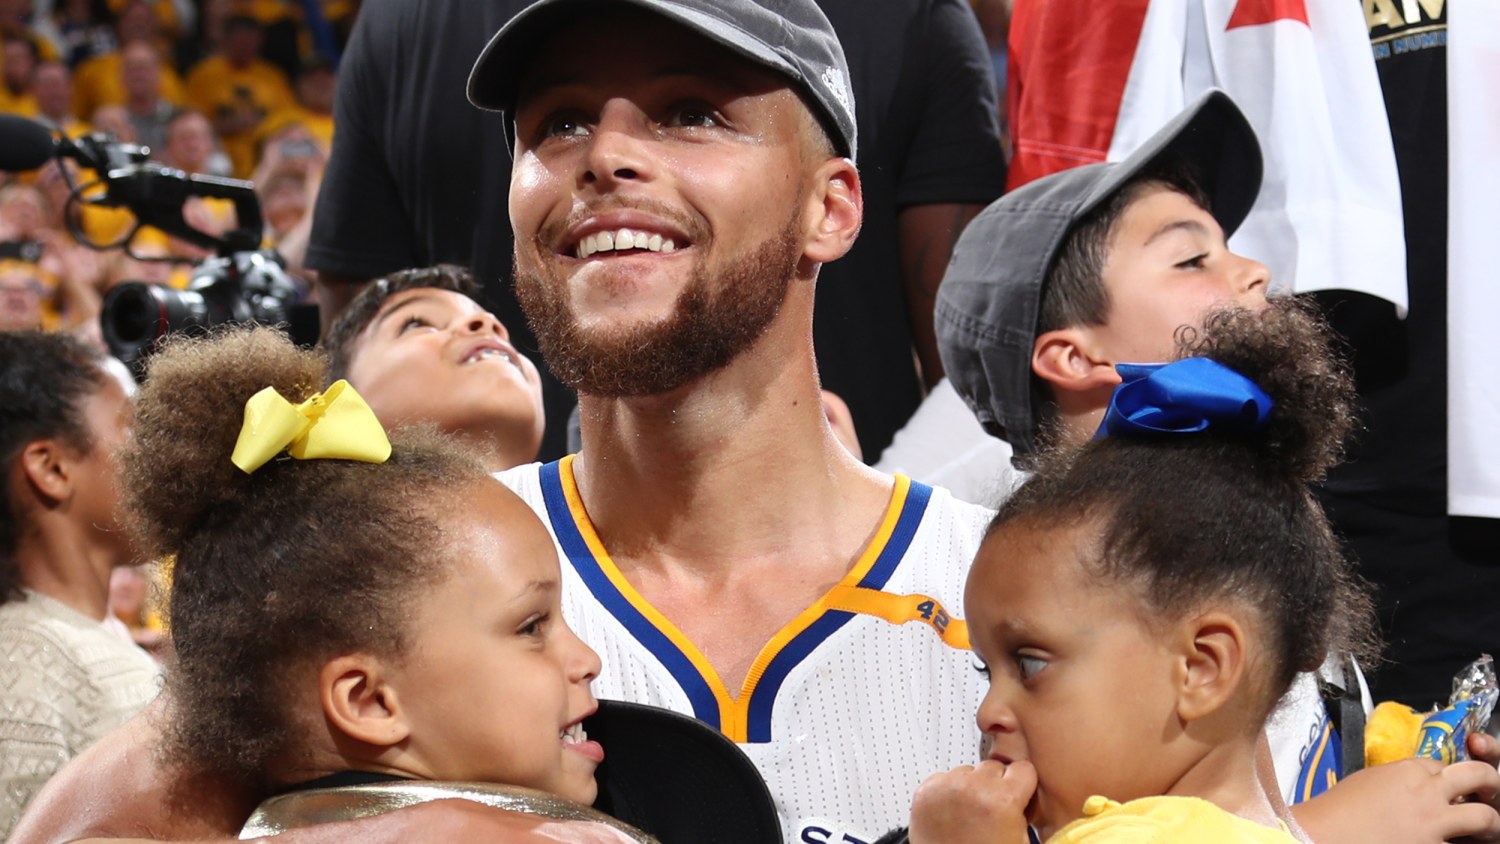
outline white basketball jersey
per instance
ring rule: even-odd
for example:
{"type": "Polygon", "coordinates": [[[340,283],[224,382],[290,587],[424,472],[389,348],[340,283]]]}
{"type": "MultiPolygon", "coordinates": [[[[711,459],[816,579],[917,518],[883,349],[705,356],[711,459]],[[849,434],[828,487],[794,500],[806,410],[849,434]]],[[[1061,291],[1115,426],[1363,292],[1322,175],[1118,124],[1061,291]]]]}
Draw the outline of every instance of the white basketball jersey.
{"type": "Polygon", "coordinates": [[[966,576],[991,512],[899,475],[879,531],[844,580],[777,633],[761,651],[737,695],[729,692],[697,648],[631,587],[609,557],[584,510],[567,458],[557,463],[519,467],[497,475],[533,507],[552,531],[563,558],[563,612],[573,630],[599,653],[604,667],[592,686],[597,697],[657,705],[697,717],[737,742],[763,773],[780,814],[786,841],[798,844],[866,844],[909,820],[912,793],[927,775],[978,760],[980,735],[973,716],[988,686],[975,667],[961,613],[966,576]]]}

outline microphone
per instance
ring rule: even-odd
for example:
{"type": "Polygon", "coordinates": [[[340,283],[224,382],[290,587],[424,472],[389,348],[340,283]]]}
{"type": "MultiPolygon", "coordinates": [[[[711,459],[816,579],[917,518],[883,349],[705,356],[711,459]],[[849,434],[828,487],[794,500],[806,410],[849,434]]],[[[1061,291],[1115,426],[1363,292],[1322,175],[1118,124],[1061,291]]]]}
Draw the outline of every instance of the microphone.
{"type": "Polygon", "coordinates": [[[32,120],[12,114],[0,114],[0,171],[21,172],[37,169],[47,163],[54,155],[58,144],[53,135],[45,126],[32,120]]]}

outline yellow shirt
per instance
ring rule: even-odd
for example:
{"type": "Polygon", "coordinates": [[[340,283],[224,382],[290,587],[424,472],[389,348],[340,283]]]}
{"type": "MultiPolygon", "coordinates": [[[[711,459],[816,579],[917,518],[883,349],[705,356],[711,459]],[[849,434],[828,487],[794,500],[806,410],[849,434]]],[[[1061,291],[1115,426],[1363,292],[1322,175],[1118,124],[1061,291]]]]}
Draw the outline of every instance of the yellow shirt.
{"type": "Polygon", "coordinates": [[[35,117],[39,112],[37,101],[31,93],[23,93],[19,95],[12,94],[5,86],[0,85],[0,112],[19,115],[25,117],[35,117]]]}
{"type": "Polygon", "coordinates": [[[1205,800],[1189,797],[1153,797],[1137,799],[1123,804],[1099,796],[1089,797],[1084,807],[1084,817],[1067,825],[1047,840],[1047,844],[1189,844],[1285,844],[1296,841],[1283,824],[1273,828],[1260,825],[1234,815],[1205,800]]]}
{"type": "MultiPolygon", "coordinates": [[[[118,105],[126,102],[126,94],[123,83],[120,55],[117,51],[83,60],[75,70],[73,80],[73,111],[80,119],[88,120],[99,107],[106,105],[118,105]]],[[[183,82],[176,72],[165,62],[161,66],[159,95],[162,99],[179,106],[185,103],[183,82]]]]}
{"type": "MultiPolygon", "coordinates": [[[[271,64],[258,60],[243,68],[235,68],[220,54],[203,60],[190,71],[187,82],[188,101],[212,121],[237,109],[246,108],[258,114],[261,124],[269,114],[294,107],[295,99],[283,73],[271,64]]],[[[220,137],[221,141],[234,166],[235,176],[247,179],[256,164],[257,124],[246,131],[220,137]]]]}

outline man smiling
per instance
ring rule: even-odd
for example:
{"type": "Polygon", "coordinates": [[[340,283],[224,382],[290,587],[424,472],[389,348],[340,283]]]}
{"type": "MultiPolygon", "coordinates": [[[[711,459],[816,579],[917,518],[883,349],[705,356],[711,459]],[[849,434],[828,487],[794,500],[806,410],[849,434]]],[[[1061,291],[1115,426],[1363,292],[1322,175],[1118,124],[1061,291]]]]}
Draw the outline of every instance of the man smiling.
{"type": "Polygon", "coordinates": [[[979,692],[961,623],[950,617],[988,513],[937,490],[872,471],[849,456],[833,438],[822,412],[812,344],[813,292],[820,265],[843,256],[859,232],[862,208],[847,68],[833,30],[814,3],[693,0],[543,0],[510,22],[485,49],[469,82],[473,102],[506,113],[514,141],[510,209],[516,240],[516,287],[551,369],[579,391],[584,448],[578,457],[502,475],[549,523],[566,558],[564,613],[605,660],[596,694],[661,705],[694,715],[738,742],[766,775],[789,841],[862,842],[903,821],[922,773],[977,754],[977,731],[961,714],[979,692]]]}

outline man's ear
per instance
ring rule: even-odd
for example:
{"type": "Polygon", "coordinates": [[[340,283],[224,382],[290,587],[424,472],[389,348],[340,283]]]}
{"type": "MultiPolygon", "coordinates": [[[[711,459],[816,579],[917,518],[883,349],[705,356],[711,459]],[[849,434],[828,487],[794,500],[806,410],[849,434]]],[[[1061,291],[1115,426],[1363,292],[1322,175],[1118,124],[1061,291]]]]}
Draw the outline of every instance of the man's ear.
{"type": "Polygon", "coordinates": [[[1104,387],[1112,390],[1121,380],[1112,363],[1096,352],[1086,329],[1077,326],[1045,332],[1038,336],[1034,343],[1031,363],[1033,372],[1058,392],[1060,405],[1062,395],[1089,392],[1104,387]]]}
{"type": "Polygon", "coordinates": [[[384,665],[380,659],[370,654],[356,653],[336,657],[325,664],[319,673],[319,693],[326,720],[340,732],[356,741],[382,749],[398,744],[410,735],[410,726],[397,694],[389,684],[384,665]]]}
{"type": "Polygon", "coordinates": [[[18,463],[25,480],[36,493],[53,502],[61,502],[70,497],[73,491],[72,452],[57,439],[42,439],[28,443],[23,447],[18,463]]]}
{"type": "Polygon", "coordinates": [[[1185,723],[1203,719],[1222,709],[1240,691],[1246,677],[1246,633],[1235,617],[1222,611],[1212,611],[1184,621],[1177,639],[1179,643],[1178,715],[1185,723]]]}
{"type": "Polygon", "coordinates": [[[841,258],[852,246],[862,225],[863,211],[862,187],[854,164],[848,158],[829,158],[818,167],[811,178],[814,188],[808,200],[807,242],[804,248],[804,255],[807,260],[821,264],[841,258]]]}

